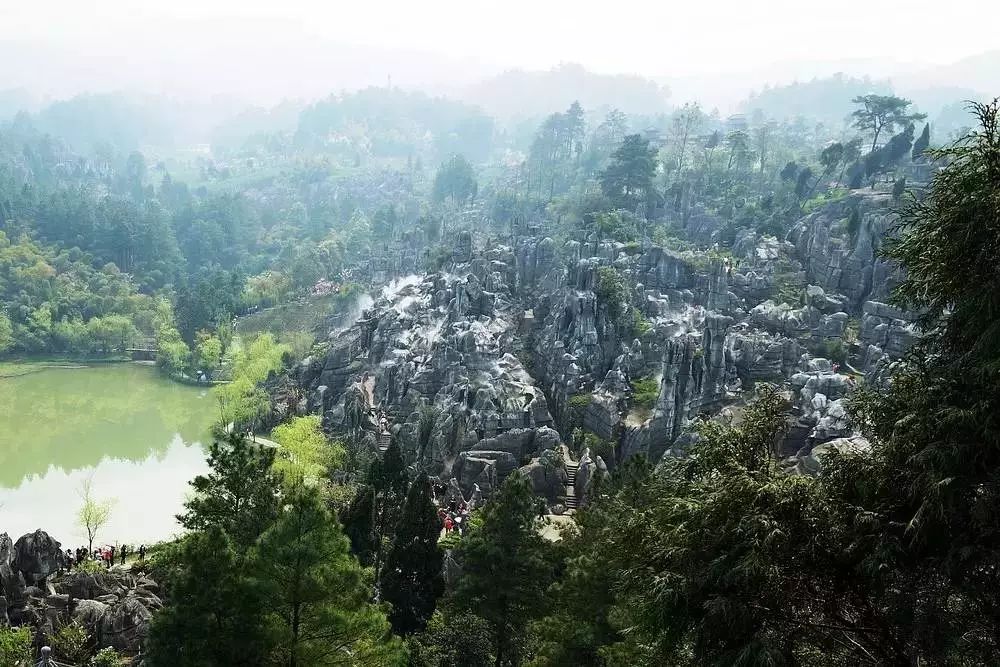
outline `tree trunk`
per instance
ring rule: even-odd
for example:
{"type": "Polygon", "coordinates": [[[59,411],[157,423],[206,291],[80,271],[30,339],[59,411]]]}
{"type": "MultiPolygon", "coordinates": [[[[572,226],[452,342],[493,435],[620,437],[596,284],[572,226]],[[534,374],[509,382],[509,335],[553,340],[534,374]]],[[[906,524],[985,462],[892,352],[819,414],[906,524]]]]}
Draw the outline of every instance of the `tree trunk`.
{"type": "Polygon", "coordinates": [[[870,152],[874,152],[876,148],[878,138],[883,127],[884,126],[876,121],[873,124],[873,128],[874,132],[873,141],[870,152]]]}
{"type": "Polygon", "coordinates": [[[300,604],[295,604],[293,608],[292,627],[292,640],[291,653],[289,659],[289,667],[297,667],[297,653],[300,630],[300,604]]]}

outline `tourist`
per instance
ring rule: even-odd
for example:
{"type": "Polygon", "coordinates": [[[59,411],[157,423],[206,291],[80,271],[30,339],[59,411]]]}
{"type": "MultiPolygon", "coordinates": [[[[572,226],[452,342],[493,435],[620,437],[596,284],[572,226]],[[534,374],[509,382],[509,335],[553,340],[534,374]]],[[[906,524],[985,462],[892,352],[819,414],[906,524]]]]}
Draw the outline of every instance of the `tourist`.
{"type": "Polygon", "coordinates": [[[453,519],[449,516],[446,516],[445,520],[445,524],[444,526],[446,534],[450,534],[454,527],[453,519]]]}
{"type": "Polygon", "coordinates": [[[108,553],[108,568],[110,569],[115,563],[115,555],[116,549],[114,546],[110,546],[108,553]]]}
{"type": "Polygon", "coordinates": [[[126,558],[128,549],[127,545],[123,544],[120,549],[120,564],[124,566],[126,563],[126,558]]]}
{"type": "Polygon", "coordinates": [[[73,567],[74,563],[74,556],[71,550],[67,548],[65,558],[67,570],[71,571],[73,567]]]}
{"type": "Polygon", "coordinates": [[[141,544],[138,551],[140,561],[144,561],[145,558],[146,548],[144,544],[141,544]]]}

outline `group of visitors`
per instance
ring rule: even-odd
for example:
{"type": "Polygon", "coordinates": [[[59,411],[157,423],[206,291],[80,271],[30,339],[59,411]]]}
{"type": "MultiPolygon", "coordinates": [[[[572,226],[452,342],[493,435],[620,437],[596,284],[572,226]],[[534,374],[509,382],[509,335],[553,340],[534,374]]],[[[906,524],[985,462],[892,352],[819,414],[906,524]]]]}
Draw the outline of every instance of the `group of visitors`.
{"type": "Polygon", "coordinates": [[[125,565],[128,556],[137,554],[140,561],[145,561],[146,549],[144,543],[136,549],[124,544],[119,547],[112,545],[95,548],[92,552],[86,547],[81,547],[75,550],[67,549],[65,553],[65,565],[67,570],[72,570],[74,565],[79,566],[82,562],[91,561],[101,563],[109,570],[119,560],[121,565],[125,565]]]}
{"type": "Polygon", "coordinates": [[[438,510],[438,515],[446,534],[456,531],[463,536],[468,528],[470,513],[468,505],[464,500],[458,501],[452,499],[447,507],[440,507],[438,510]]]}

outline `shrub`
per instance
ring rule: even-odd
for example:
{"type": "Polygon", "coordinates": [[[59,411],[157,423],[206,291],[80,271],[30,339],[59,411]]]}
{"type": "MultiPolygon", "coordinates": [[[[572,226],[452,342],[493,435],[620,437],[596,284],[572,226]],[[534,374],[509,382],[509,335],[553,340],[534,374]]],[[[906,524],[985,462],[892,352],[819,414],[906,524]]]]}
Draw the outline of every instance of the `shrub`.
{"type": "Polygon", "coordinates": [[[634,338],[639,338],[651,331],[653,327],[652,322],[645,317],[637,308],[632,310],[633,315],[632,336],[634,338]]]}
{"type": "Polygon", "coordinates": [[[847,358],[847,348],[840,339],[825,341],[821,346],[821,352],[824,357],[832,361],[842,364],[846,362],[847,358]]]}
{"type": "Polygon", "coordinates": [[[121,655],[111,647],[107,647],[102,649],[95,655],[90,664],[90,667],[121,667],[126,664],[121,655]]]}
{"type": "Polygon", "coordinates": [[[16,628],[0,627],[0,665],[16,667],[25,667],[31,663],[32,636],[29,628],[25,627],[16,628]]]}
{"type": "Polygon", "coordinates": [[[659,383],[652,377],[647,376],[633,380],[631,383],[633,394],[633,405],[647,409],[652,409],[656,401],[659,394],[659,383]]]}
{"type": "Polygon", "coordinates": [[[631,325],[631,322],[626,322],[624,317],[629,307],[629,293],[624,278],[618,270],[609,266],[602,266],[597,269],[595,292],[599,305],[604,305],[610,321],[620,330],[624,329],[626,325],[631,325]]]}
{"type": "Polygon", "coordinates": [[[592,394],[578,394],[569,398],[567,402],[567,411],[570,422],[570,426],[577,426],[583,423],[584,418],[586,411],[592,400],[592,394]]]}
{"type": "Polygon", "coordinates": [[[53,653],[58,659],[70,662],[72,664],[84,664],[90,656],[89,642],[90,638],[85,628],[79,622],[73,621],[64,625],[54,632],[50,638],[50,642],[53,653]]]}
{"type": "Polygon", "coordinates": [[[589,448],[591,457],[595,460],[598,455],[606,462],[614,460],[615,443],[604,439],[591,432],[586,432],[583,441],[584,448],[589,448]]]}

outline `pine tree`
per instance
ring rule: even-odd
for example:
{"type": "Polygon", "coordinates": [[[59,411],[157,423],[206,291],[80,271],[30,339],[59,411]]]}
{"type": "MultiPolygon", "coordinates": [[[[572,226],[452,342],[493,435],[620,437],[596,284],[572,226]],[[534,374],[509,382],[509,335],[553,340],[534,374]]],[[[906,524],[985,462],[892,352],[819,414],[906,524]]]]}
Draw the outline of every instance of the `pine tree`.
{"type": "Polygon", "coordinates": [[[523,648],[528,622],[542,614],[546,588],[552,577],[550,546],[537,531],[538,500],[534,495],[529,481],[518,472],[507,478],[494,497],[484,508],[482,525],[461,540],[456,556],[462,567],[463,574],[457,585],[454,599],[458,608],[482,617],[490,624],[496,666],[518,664],[523,648]]]}
{"type": "Polygon", "coordinates": [[[890,95],[870,94],[854,98],[853,102],[861,107],[853,112],[854,126],[860,130],[872,132],[873,137],[870,151],[875,151],[878,145],[878,140],[883,130],[891,132],[896,126],[905,126],[926,118],[926,114],[918,113],[909,113],[908,108],[912,103],[908,100],[890,95]]]}
{"type": "Polygon", "coordinates": [[[363,566],[369,567],[373,563],[375,547],[373,539],[372,524],[373,519],[374,493],[370,486],[362,485],[357,490],[352,502],[341,512],[340,517],[345,533],[351,542],[351,551],[363,566]]]}
{"type": "Polygon", "coordinates": [[[408,485],[405,462],[398,444],[394,438],[381,459],[373,461],[369,471],[368,482],[372,490],[372,515],[371,526],[372,562],[375,572],[376,599],[380,598],[379,589],[386,551],[391,543],[394,530],[397,524],[408,485]]]}
{"type": "Polygon", "coordinates": [[[393,606],[389,617],[396,634],[406,635],[423,630],[435,609],[437,600],[444,591],[444,583],[442,574],[443,554],[438,544],[441,526],[432,497],[431,483],[424,473],[411,485],[384,569],[381,584],[382,599],[393,606]]]}
{"type": "Polygon", "coordinates": [[[797,197],[804,198],[808,194],[810,186],[809,185],[813,175],[812,169],[809,167],[805,167],[800,171],[796,182],[795,193],[797,197]]]}
{"type": "Polygon", "coordinates": [[[852,401],[852,415],[873,444],[871,452],[830,469],[830,481],[856,511],[858,524],[869,526],[865,552],[870,556],[865,569],[879,572],[897,594],[900,615],[917,646],[912,650],[928,664],[986,664],[994,662],[1000,646],[995,628],[1000,627],[1000,591],[995,574],[1000,555],[997,537],[1000,532],[1000,422],[1000,318],[1000,270],[996,261],[1000,230],[1000,102],[973,106],[981,127],[950,149],[930,151],[930,158],[948,163],[934,178],[928,191],[903,210],[897,236],[887,244],[886,254],[904,269],[895,296],[897,305],[922,314],[923,335],[907,357],[895,367],[891,385],[862,390],[852,401]]]}
{"type": "Polygon", "coordinates": [[[166,587],[169,591],[163,608],[154,616],[150,632],[148,662],[151,667],[201,667],[205,665],[264,665],[271,648],[264,615],[269,603],[255,578],[249,576],[241,555],[221,527],[213,526],[202,532],[195,532],[184,538],[174,553],[168,555],[166,587]]]}
{"type": "Polygon", "coordinates": [[[286,507],[276,521],[261,537],[252,554],[252,570],[266,592],[268,616],[272,624],[277,662],[288,667],[336,665],[382,665],[397,664],[401,649],[400,643],[391,637],[389,625],[382,610],[369,602],[369,592],[363,581],[361,569],[349,552],[349,544],[334,517],[325,508],[316,488],[298,486],[290,492],[286,507]]]}
{"type": "Polygon", "coordinates": [[[855,161],[850,168],[848,172],[848,176],[847,180],[849,189],[858,189],[862,187],[865,176],[865,167],[861,162],[855,161]]]}
{"type": "Polygon", "coordinates": [[[657,168],[656,149],[649,146],[649,142],[636,133],[625,137],[620,147],[612,154],[611,163],[600,175],[601,185],[604,194],[619,208],[633,210],[640,204],[647,203],[653,194],[653,178],[657,168]]]}
{"type": "Polygon", "coordinates": [[[195,495],[184,504],[186,512],[176,518],[184,528],[194,531],[217,527],[223,529],[238,550],[245,551],[277,516],[280,479],[272,470],[275,454],[272,449],[254,445],[240,434],[230,433],[211,444],[208,462],[210,470],[206,475],[200,475],[190,482],[195,495]]]}
{"type": "Polygon", "coordinates": [[[440,167],[434,181],[432,194],[435,201],[442,202],[449,197],[453,198],[457,203],[462,204],[475,198],[478,189],[478,185],[474,169],[463,155],[454,155],[440,167]]]}

